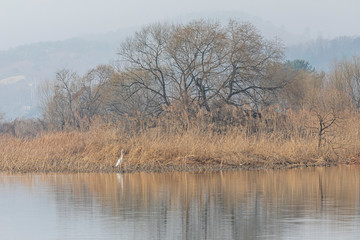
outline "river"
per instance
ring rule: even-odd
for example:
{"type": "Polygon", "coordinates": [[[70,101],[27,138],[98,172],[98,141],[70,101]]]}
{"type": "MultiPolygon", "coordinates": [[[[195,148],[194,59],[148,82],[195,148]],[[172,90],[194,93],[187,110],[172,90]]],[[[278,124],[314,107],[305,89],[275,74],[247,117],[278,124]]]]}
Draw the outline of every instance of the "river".
{"type": "Polygon", "coordinates": [[[338,166],[326,168],[311,168],[284,170],[262,170],[204,173],[143,173],[121,174],[34,174],[14,175],[4,174],[0,175],[0,239],[178,239],[360,239],[360,166],[338,166]]]}

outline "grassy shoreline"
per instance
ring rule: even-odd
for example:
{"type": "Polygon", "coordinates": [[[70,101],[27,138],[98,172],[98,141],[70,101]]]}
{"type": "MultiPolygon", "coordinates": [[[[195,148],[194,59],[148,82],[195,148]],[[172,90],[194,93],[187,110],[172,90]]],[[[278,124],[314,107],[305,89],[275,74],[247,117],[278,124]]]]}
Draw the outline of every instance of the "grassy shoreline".
{"type": "Polygon", "coordinates": [[[352,142],[343,148],[339,148],[335,151],[329,147],[317,148],[317,135],[309,135],[305,137],[294,137],[286,138],[278,132],[260,133],[249,136],[243,131],[243,127],[236,127],[225,133],[219,134],[197,128],[170,134],[157,129],[150,129],[138,134],[126,134],[120,129],[108,127],[98,127],[83,132],[77,131],[44,133],[34,138],[22,138],[10,136],[0,136],[0,143],[0,171],[17,173],[36,172],[130,172],[205,171],[213,171],[243,169],[266,169],[323,166],[342,164],[355,164],[360,162],[359,153],[359,140],[355,139],[358,133],[352,130],[353,136],[343,126],[339,129],[346,135],[340,135],[343,142],[352,142]],[[121,149],[125,149],[124,160],[120,167],[114,168],[115,164],[120,155],[121,149]],[[344,137],[351,137],[351,139],[344,139],[344,137]]]}

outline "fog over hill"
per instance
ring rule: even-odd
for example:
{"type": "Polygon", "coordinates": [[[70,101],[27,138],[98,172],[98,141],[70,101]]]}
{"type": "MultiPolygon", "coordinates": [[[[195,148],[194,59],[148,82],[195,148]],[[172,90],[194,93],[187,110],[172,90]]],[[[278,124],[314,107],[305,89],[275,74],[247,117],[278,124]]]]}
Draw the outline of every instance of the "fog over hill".
{"type": "Polygon", "coordinates": [[[330,71],[335,60],[340,60],[344,58],[351,58],[356,56],[360,56],[360,37],[353,37],[344,36],[333,39],[328,39],[320,38],[302,43],[295,45],[289,46],[286,51],[286,55],[288,59],[304,59],[310,63],[318,70],[328,72],[326,71],[330,71]]]}
{"type": "Polygon", "coordinates": [[[18,47],[7,51],[0,52],[0,111],[6,112],[6,118],[11,119],[19,117],[35,117],[39,114],[37,92],[39,85],[45,80],[53,79],[57,71],[65,68],[84,73],[90,68],[100,64],[106,64],[116,56],[116,44],[110,44],[106,42],[96,41],[91,41],[79,38],[75,38],[64,41],[37,43],[18,47]],[[24,76],[17,81],[12,82],[11,79],[16,79],[16,76],[24,76]]]}
{"type": "MultiPolygon", "coordinates": [[[[5,112],[7,119],[34,117],[40,117],[38,90],[43,81],[54,79],[56,72],[62,69],[69,69],[77,72],[82,75],[88,70],[100,64],[109,64],[116,60],[117,56],[116,54],[122,40],[131,35],[142,27],[141,26],[132,28],[124,29],[104,34],[96,34],[81,36],[62,41],[44,42],[40,42],[21,46],[4,51],[0,51],[0,112],[5,112]]],[[[360,53],[360,38],[349,38],[345,37],[332,40],[327,40],[323,39],[309,42],[307,35],[295,35],[260,18],[243,13],[237,12],[219,12],[211,14],[202,13],[187,15],[170,19],[166,22],[173,23],[184,23],[194,19],[210,19],[219,21],[225,23],[230,19],[249,22],[255,25],[264,37],[270,39],[278,38],[283,41],[288,48],[286,52],[288,59],[304,59],[308,61],[315,67],[321,69],[327,69],[328,64],[333,58],[347,56],[360,53]]]]}

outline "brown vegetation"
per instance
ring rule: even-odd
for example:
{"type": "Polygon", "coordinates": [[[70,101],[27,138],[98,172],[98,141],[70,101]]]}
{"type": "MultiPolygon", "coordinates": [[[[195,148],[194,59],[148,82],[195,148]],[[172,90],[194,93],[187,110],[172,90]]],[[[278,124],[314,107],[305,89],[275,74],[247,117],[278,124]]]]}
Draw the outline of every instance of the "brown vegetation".
{"type": "Polygon", "coordinates": [[[327,165],[354,162],[360,153],[360,145],[359,136],[360,130],[359,117],[350,116],[328,129],[327,138],[323,140],[323,145],[319,149],[318,142],[317,116],[305,110],[295,112],[289,111],[285,116],[269,110],[261,115],[271,117],[238,121],[240,113],[235,111],[228,117],[227,124],[209,123],[212,117],[201,111],[186,129],[182,118],[172,118],[173,113],[151,121],[152,126],[148,127],[148,122],[139,122],[135,120],[124,121],[115,123],[107,123],[103,120],[94,120],[91,128],[85,131],[73,130],[58,132],[46,132],[34,138],[30,137],[16,137],[9,135],[2,136],[0,142],[1,153],[0,170],[11,172],[89,172],[152,171],[169,171],[220,170],[233,169],[274,168],[327,165]],[[121,149],[125,149],[124,160],[120,167],[114,168],[115,164],[120,155],[121,149]]]}
{"type": "Polygon", "coordinates": [[[269,168],[324,165],[354,161],[360,156],[359,95],[359,60],[355,58],[337,63],[330,74],[318,73],[307,62],[300,60],[282,62],[282,46],[276,41],[266,41],[250,23],[241,24],[231,20],[227,26],[200,20],[184,25],[153,25],[146,27],[132,37],[123,42],[119,51],[120,60],[117,66],[102,65],[90,70],[83,77],[69,70],[62,70],[57,73],[55,81],[46,83],[41,89],[43,114],[42,120],[14,121],[0,125],[1,139],[0,170],[16,172],[37,171],[45,172],[58,171],[82,172],[208,170],[243,168],[269,168]],[[113,167],[120,155],[121,149],[125,150],[124,161],[118,169],[113,167]]]}

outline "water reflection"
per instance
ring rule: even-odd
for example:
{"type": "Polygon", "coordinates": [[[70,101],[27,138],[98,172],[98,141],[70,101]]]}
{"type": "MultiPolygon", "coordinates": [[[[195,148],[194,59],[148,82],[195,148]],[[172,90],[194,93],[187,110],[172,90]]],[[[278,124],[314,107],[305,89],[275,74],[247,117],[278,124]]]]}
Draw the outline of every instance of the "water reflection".
{"type": "Polygon", "coordinates": [[[214,173],[147,173],[125,174],[99,174],[7,175],[0,175],[0,230],[4,239],[305,239],[356,239],[360,237],[358,227],[360,223],[360,167],[350,166],[327,168],[267,171],[249,171],[214,173]]]}

